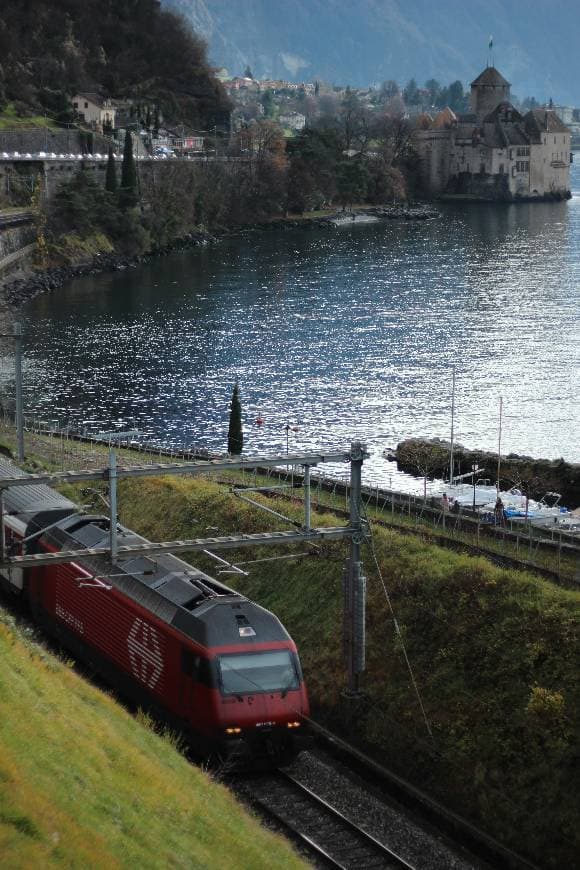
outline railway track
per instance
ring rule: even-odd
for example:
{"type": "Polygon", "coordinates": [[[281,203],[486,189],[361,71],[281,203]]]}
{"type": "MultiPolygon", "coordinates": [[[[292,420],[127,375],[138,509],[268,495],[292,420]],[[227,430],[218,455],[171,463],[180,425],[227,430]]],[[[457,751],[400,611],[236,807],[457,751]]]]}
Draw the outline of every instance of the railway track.
{"type": "Polygon", "coordinates": [[[405,868],[414,870],[414,866],[393,850],[377,840],[292,776],[282,771],[245,779],[240,789],[254,806],[278,823],[322,865],[347,870],[376,870],[405,868]]]}

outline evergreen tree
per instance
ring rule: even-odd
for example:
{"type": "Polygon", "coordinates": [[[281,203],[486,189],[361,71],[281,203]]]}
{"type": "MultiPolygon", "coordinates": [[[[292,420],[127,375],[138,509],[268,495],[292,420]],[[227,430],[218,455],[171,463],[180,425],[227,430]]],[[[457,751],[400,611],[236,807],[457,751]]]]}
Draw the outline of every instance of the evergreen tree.
{"type": "Polygon", "coordinates": [[[228,433],[228,452],[232,455],[241,455],[243,448],[243,437],[241,411],[241,405],[238,382],[236,381],[233,390],[230,408],[230,413],[228,433]]]}
{"type": "Polygon", "coordinates": [[[247,65],[244,72],[244,77],[248,78],[253,80],[253,74],[251,69],[249,65],[247,65]]]}
{"type": "Polygon", "coordinates": [[[261,98],[261,102],[264,109],[264,113],[265,117],[270,119],[274,117],[274,99],[272,91],[268,88],[264,93],[261,98]]]}
{"type": "Polygon", "coordinates": [[[138,199],[137,190],[137,174],[133,152],[132,139],[130,132],[127,130],[125,136],[124,148],[121,175],[121,179],[119,203],[121,207],[125,209],[134,207],[137,203],[138,199]]]}
{"type": "Polygon", "coordinates": [[[408,106],[418,105],[421,99],[418,87],[415,79],[411,78],[405,87],[403,94],[405,104],[408,106]]]}
{"type": "Polygon", "coordinates": [[[114,155],[112,146],[109,146],[107,167],[106,168],[106,175],[105,188],[109,193],[115,194],[117,190],[117,179],[114,155]]]}

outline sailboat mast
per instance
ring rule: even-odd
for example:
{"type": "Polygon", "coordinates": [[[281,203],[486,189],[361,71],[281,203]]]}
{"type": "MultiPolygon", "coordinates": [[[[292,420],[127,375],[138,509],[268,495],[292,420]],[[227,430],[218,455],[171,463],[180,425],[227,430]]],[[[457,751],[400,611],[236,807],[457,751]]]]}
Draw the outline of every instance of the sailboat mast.
{"type": "Polygon", "coordinates": [[[453,484],[454,472],[454,417],[455,395],[455,365],[452,368],[452,394],[451,417],[450,451],[450,479],[449,481],[451,485],[453,484]]]}
{"type": "Polygon", "coordinates": [[[497,480],[496,487],[499,494],[500,487],[500,479],[501,457],[501,449],[502,427],[502,422],[503,400],[500,396],[499,403],[499,422],[498,445],[498,453],[497,476],[497,480]]]}

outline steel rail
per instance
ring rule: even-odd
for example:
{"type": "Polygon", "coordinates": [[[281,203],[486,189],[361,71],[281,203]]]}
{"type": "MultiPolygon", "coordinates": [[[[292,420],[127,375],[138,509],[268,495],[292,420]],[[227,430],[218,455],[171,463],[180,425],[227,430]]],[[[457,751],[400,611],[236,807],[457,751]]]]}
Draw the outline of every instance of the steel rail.
{"type": "Polygon", "coordinates": [[[541,870],[536,864],[504,844],[469,820],[450,809],[418,787],[376,761],[354,746],[322,725],[310,719],[307,725],[317,736],[322,747],[334,760],[338,759],[367,783],[376,786],[382,791],[386,788],[386,797],[394,796],[399,805],[412,809],[417,807],[421,816],[433,825],[448,838],[448,842],[456,844],[462,840],[469,851],[486,861],[494,861],[492,866],[517,870],[541,870]]]}
{"type": "Polygon", "coordinates": [[[326,862],[342,870],[357,870],[362,867],[415,870],[414,865],[349,819],[324,799],[286,772],[278,771],[274,775],[262,778],[266,793],[256,793],[256,786],[252,787],[252,780],[243,788],[254,804],[264,808],[326,862]],[[289,803],[293,794],[298,797],[298,804],[289,803]],[[302,822],[295,820],[296,815],[302,817],[302,822]],[[319,813],[323,814],[322,825],[319,813]],[[308,805],[315,810],[309,812],[308,805]],[[281,801],[284,808],[278,807],[281,801]],[[275,787],[268,793],[270,786],[275,787]]]}

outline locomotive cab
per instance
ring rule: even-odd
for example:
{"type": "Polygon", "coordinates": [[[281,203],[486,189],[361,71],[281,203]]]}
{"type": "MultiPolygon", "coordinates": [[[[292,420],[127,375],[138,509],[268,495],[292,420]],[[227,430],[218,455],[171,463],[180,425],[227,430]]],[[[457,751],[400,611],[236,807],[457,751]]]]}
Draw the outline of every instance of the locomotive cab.
{"type": "Polygon", "coordinates": [[[222,716],[226,725],[224,747],[228,758],[247,759],[261,759],[266,763],[282,764],[306,746],[308,740],[304,733],[305,718],[308,714],[308,704],[299,660],[295,650],[286,647],[222,654],[216,659],[222,716]]]}

